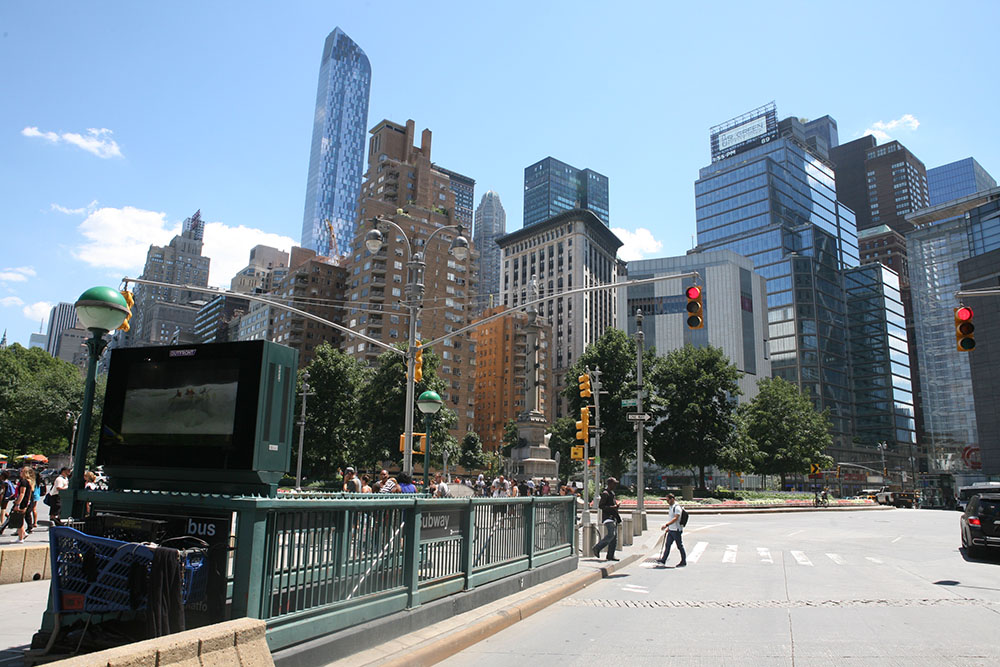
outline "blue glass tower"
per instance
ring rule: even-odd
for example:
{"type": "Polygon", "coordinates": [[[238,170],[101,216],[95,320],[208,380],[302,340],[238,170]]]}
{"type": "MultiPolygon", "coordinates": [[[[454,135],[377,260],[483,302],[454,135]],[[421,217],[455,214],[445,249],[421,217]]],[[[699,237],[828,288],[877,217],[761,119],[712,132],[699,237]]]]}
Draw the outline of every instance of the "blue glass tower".
{"type": "Polygon", "coordinates": [[[550,156],[524,169],[524,196],[523,223],[524,227],[542,222],[568,210],[585,209],[592,211],[605,225],[609,227],[609,183],[607,177],[589,169],[577,169],[550,156]]]}
{"type": "Polygon", "coordinates": [[[363,172],[371,75],[371,67],[365,52],[340,29],[336,28],[325,41],[319,76],[301,240],[301,245],[323,255],[349,255],[357,223],[357,212],[363,172]],[[326,221],[332,226],[335,238],[332,243],[326,221]]]}
{"type": "Polygon", "coordinates": [[[851,458],[854,430],[849,363],[846,296],[843,271],[858,264],[858,245],[854,212],[836,200],[834,171],[827,153],[829,144],[837,141],[835,120],[827,116],[805,124],[792,117],[778,123],[773,103],[712,129],[712,165],[702,169],[695,185],[698,250],[728,249],[753,260],[756,271],[767,279],[768,345],[773,375],[798,385],[819,409],[829,409],[836,457],[841,461],[851,458]]]}
{"type": "Polygon", "coordinates": [[[927,170],[927,181],[930,206],[935,206],[962,197],[972,195],[978,192],[988,190],[997,186],[997,182],[974,158],[970,157],[927,170]]]}

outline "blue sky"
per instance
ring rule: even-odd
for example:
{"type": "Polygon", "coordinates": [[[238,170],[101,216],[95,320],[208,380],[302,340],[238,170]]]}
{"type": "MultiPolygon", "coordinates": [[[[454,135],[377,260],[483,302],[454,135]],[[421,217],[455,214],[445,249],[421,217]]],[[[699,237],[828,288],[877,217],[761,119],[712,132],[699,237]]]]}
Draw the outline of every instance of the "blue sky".
{"type": "Polygon", "coordinates": [[[369,127],[384,118],[432,129],[434,162],[477,179],[477,200],[489,188],[501,194],[510,231],[521,227],[523,168],[548,155],[609,176],[611,225],[627,243],[621,255],[628,259],[681,254],[690,248],[695,230],[693,186],[699,168],[709,163],[709,127],[774,99],[780,117],[835,117],[843,143],[872,130],[901,141],[930,167],[973,155],[993,176],[1000,176],[995,28],[1000,20],[1000,4],[993,2],[587,2],[252,2],[4,2],[0,4],[0,323],[10,341],[25,344],[55,302],[74,301],[85,288],[139,275],[149,243],[166,244],[184,219],[199,208],[208,222],[205,253],[213,258],[210,283],[225,286],[257,242],[286,248],[299,241],[319,62],[325,36],[338,25],[367,52],[373,71],[369,127]]]}

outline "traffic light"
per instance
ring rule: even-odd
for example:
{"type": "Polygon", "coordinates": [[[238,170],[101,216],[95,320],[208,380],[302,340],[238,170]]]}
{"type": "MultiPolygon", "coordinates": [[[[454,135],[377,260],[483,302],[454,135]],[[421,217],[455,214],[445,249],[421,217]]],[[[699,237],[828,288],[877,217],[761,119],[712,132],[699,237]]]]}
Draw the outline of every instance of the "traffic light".
{"type": "Polygon", "coordinates": [[[422,382],[422,349],[421,345],[416,347],[415,355],[414,378],[414,382],[422,382]]]}
{"type": "Polygon", "coordinates": [[[973,309],[963,306],[958,308],[954,309],[955,331],[957,351],[968,352],[975,348],[976,343],[974,338],[973,309]]]}
{"type": "Polygon", "coordinates": [[[122,290],[121,293],[127,304],[129,310],[123,322],[117,329],[127,332],[130,328],[130,319],[132,315],[132,309],[134,305],[134,296],[132,292],[127,290],[122,290]]]}
{"type": "Polygon", "coordinates": [[[694,285],[687,288],[685,294],[687,301],[686,309],[688,314],[687,321],[688,328],[694,330],[704,328],[703,297],[703,287],[694,285]]]}
{"type": "Polygon", "coordinates": [[[578,376],[579,390],[581,398],[588,398],[592,396],[590,373],[586,373],[578,376]]]}
{"type": "MultiPolygon", "coordinates": [[[[423,454],[426,446],[426,433],[413,432],[413,454],[423,454]]],[[[405,434],[400,434],[400,451],[405,452],[405,434]]]]}
{"type": "Polygon", "coordinates": [[[575,438],[586,442],[589,438],[589,420],[590,418],[589,407],[584,407],[580,409],[580,421],[575,422],[577,430],[575,438]]]}
{"type": "Polygon", "coordinates": [[[838,466],[836,472],[836,478],[839,479],[840,479],[841,475],[841,468],[842,467],[838,466]]]}

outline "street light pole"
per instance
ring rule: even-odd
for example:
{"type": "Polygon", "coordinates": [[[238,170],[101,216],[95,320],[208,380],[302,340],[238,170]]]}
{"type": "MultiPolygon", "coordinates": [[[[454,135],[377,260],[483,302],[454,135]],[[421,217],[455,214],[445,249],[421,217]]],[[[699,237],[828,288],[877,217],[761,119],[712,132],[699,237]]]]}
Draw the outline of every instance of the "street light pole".
{"type": "Polygon", "coordinates": [[[417,346],[417,320],[419,316],[425,291],[424,276],[426,264],[425,254],[430,243],[437,234],[445,230],[458,230],[458,236],[452,240],[449,250],[455,258],[462,262],[468,255],[468,241],[464,236],[464,225],[460,224],[440,227],[433,231],[423,243],[424,252],[415,252],[404,230],[395,222],[383,217],[371,218],[372,228],[366,235],[365,243],[368,250],[374,255],[382,249],[384,242],[384,236],[378,225],[383,224],[395,229],[403,240],[407,250],[407,282],[404,288],[406,300],[404,304],[409,312],[406,391],[404,422],[404,446],[403,469],[409,475],[413,475],[413,408],[415,389],[415,380],[414,375],[417,346]]]}
{"type": "Polygon", "coordinates": [[[443,403],[439,394],[431,390],[422,393],[416,402],[419,409],[424,415],[425,437],[423,475],[425,493],[429,487],[429,455],[431,447],[431,437],[432,419],[435,413],[442,407],[443,403]]]}
{"type": "Polygon", "coordinates": [[[74,460],[76,437],[78,429],[80,416],[81,416],[83,412],[75,414],[70,411],[66,411],[67,419],[72,423],[72,429],[70,441],[70,461],[74,460]]]}
{"type": "Polygon", "coordinates": [[[307,396],[315,394],[309,391],[310,387],[308,382],[309,376],[309,372],[304,370],[302,378],[303,379],[302,390],[302,400],[301,413],[299,423],[300,428],[298,453],[296,471],[296,490],[301,492],[302,480],[302,466],[304,450],[304,431],[306,420],[306,410],[307,396]]]}
{"type": "MultiPolygon", "coordinates": [[[[644,505],[644,436],[645,422],[637,421],[635,426],[636,430],[637,446],[637,509],[639,525],[643,529],[644,505]]],[[[643,385],[642,367],[644,342],[644,334],[642,330],[643,313],[640,307],[636,312],[636,328],[637,370],[636,375],[637,385],[636,412],[643,413],[642,391],[643,385]]]]}

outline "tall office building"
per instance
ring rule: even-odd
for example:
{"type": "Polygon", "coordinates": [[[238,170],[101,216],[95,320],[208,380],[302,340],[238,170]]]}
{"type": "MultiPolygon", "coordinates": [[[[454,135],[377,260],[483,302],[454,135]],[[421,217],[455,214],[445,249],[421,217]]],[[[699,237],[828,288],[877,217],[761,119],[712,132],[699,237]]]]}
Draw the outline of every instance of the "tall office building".
{"type": "Polygon", "coordinates": [[[523,226],[537,224],[568,210],[579,209],[591,210],[605,225],[609,227],[609,190],[607,177],[589,169],[577,169],[550,156],[524,169],[524,217],[523,226]]]}
{"type": "Polygon", "coordinates": [[[752,259],[756,271],[767,279],[770,360],[773,374],[799,386],[819,409],[829,409],[834,441],[832,454],[838,461],[863,458],[855,451],[846,323],[847,310],[843,271],[859,264],[854,212],[836,200],[834,170],[824,144],[836,138],[835,122],[827,116],[805,124],[793,117],[778,122],[775,105],[771,103],[711,129],[712,164],[702,169],[695,185],[698,250],[728,249],[752,259]]]}
{"type": "Polygon", "coordinates": [[[322,56],[316,101],[301,241],[303,247],[315,250],[321,255],[349,255],[357,223],[358,201],[362,179],[371,77],[371,66],[363,50],[338,27],[326,37],[322,56]],[[335,239],[330,238],[327,222],[332,226],[335,239]]]}
{"type": "Polygon", "coordinates": [[[963,159],[927,170],[929,197],[929,206],[935,206],[962,197],[967,196],[996,187],[997,182],[973,157],[963,159]]]}
{"type": "MultiPolygon", "coordinates": [[[[458,330],[471,321],[471,301],[477,290],[475,268],[478,259],[474,248],[467,259],[459,261],[448,252],[456,233],[452,230],[438,232],[429,246],[426,239],[440,227],[458,224],[455,196],[448,174],[431,162],[432,133],[428,128],[422,131],[419,147],[415,143],[415,123],[409,119],[404,126],[384,119],[370,131],[368,167],[362,189],[361,218],[367,222],[357,230],[346,266],[346,326],[390,345],[408,341],[409,311],[401,304],[407,279],[407,238],[413,252],[423,252],[426,260],[424,305],[416,325],[419,340],[435,339],[458,330]],[[373,254],[364,246],[365,235],[371,228],[369,220],[376,217],[390,218],[404,230],[405,238],[394,230],[387,230],[381,251],[373,254]]],[[[452,434],[459,439],[473,427],[475,403],[474,396],[475,346],[468,333],[444,340],[434,351],[442,361],[437,373],[449,386],[442,396],[446,405],[458,415],[458,423],[452,434]]],[[[348,335],[343,344],[345,352],[371,364],[384,349],[348,335]]]]}
{"type": "Polygon", "coordinates": [[[499,195],[491,190],[484,194],[476,211],[473,243],[479,254],[478,270],[479,284],[478,297],[473,305],[477,314],[499,301],[501,266],[500,248],[495,241],[506,233],[506,216],[499,195]]]}
{"type": "Polygon", "coordinates": [[[38,348],[45,349],[47,341],[47,336],[42,333],[31,333],[29,339],[29,349],[34,348],[38,348]]]}
{"type": "Polygon", "coordinates": [[[62,332],[68,329],[77,328],[77,317],[74,305],[69,303],[62,302],[58,304],[51,309],[47,334],[47,340],[45,346],[46,351],[53,357],[57,357],[59,353],[60,339],[62,332]]]}
{"type": "MultiPolygon", "coordinates": [[[[934,380],[921,383],[922,416],[924,423],[924,438],[922,443],[927,450],[928,472],[954,474],[957,484],[978,474],[969,464],[966,449],[979,447],[977,413],[974,396],[971,365],[978,357],[978,350],[968,353],[957,352],[954,335],[954,308],[960,304],[954,293],[962,287],[959,266],[963,260],[986,255],[993,246],[974,242],[976,236],[974,220],[989,223],[990,215],[983,218],[974,214],[984,206],[1000,200],[1000,187],[912,212],[906,219],[916,227],[906,235],[910,261],[909,266],[921,376],[934,380]]],[[[969,301],[974,310],[977,304],[969,301]]],[[[987,381],[995,382],[995,375],[987,381]]]]}
{"type": "Polygon", "coordinates": [[[449,177],[449,186],[455,196],[455,220],[468,228],[467,235],[471,235],[474,221],[475,185],[475,180],[469,177],[441,167],[435,164],[433,168],[449,177]]]}
{"type": "Polygon", "coordinates": [[[699,271],[704,292],[705,325],[702,329],[692,330],[687,327],[685,288],[695,282],[691,279],[665,280],[618,290],[617,327],[632,336],[636,330],[635,313],[641,307],[643,318],[644,346],[654,348],[660,357],[689,343],[700,347],[711,345],[721,348],[730,361],[745,375],[738,381],[742,395],[738,400],[745,402],[758,394],[758,381],[771,376],[771,365],[767,352],[766,280],[754,270],[753,261],[728,250],[720,250],[673,257],[629,261],[627,279],[632,280],[699,271]]]}
{"type": "Polygon", "coordinates": [[[274,284],[288,273],[289,253],[265,245],[256,245],[250,252],[248,265],[233,277],[230,289],[239,293],[250,294],[258,292],[268,292],[272,290],[274,284]]]}
{"type": "Polygon", "coordinates": [[[249,310],[249,300],[229,294],[221,294],[213,298],[197,313],[193,330],[194,340],[199,343],[216,343],[227,342],[236,340],[239,318],[249,310]]]}
{"type": "MultiPolygon", "coordinates": [[[[195,342],[194,326],[198,311],[208,301],[201,293],[188,290],[139,284],[135,290],[135,304],[128,334],[122,341],[128,346],[166,345],[175,340],[185,343],[195,342]]],[[[202,256],[204,224],[199,211],[184,221],[182,233],[174,237],[167,246],[150,246],[142,275],[143,279],[157,282],[205,287],[209,278],[210,258],[202,256]]]]}
{"type": "Polygon", "coordinates": [[[611,289],[561,296],[562,292],[581,287],[616,283],[625,266],[615,255],[623,243],[596,214],[589,210],[573,209],[543,221],[522,228],[498,239],[503,261],[501,295],[502,306],[513,307],[532,299],[533,283],[537,288],[537,298],[553,295],[538,306],[540,322],[552,328],[548,356],[555,383],[548,393],[557,418],[568,414],[568,402],[561,395],[565,373],[583,353],[587,346],[597,341],[609,327],[615,327],[617,320],[617,300],[611,289]]]}

